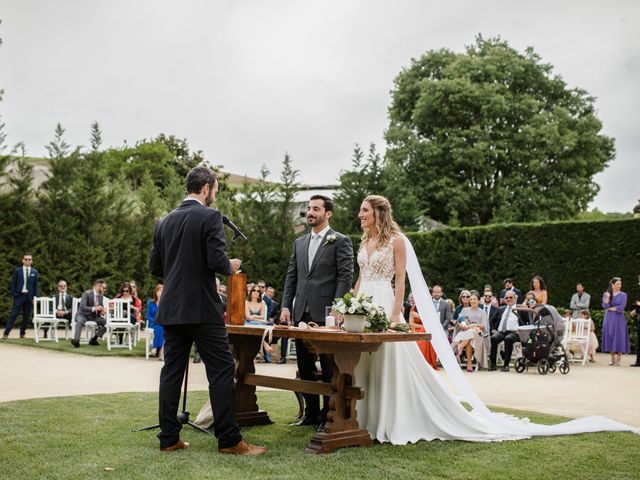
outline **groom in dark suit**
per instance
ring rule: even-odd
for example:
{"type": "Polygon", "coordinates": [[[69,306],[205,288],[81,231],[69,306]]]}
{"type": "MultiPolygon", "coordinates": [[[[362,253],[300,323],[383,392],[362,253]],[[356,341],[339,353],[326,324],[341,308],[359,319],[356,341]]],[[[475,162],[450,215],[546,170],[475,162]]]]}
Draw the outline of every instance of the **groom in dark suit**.
{"type": "MultiPolygon", "coordinates": [[[[307,208],[307,223],[311,228],[311,232],[295,240],[285,282],[281,313],[281,323],[294,323],[297,327],[300,322],[314,322],[320,325],[325,324],[325,307],[332,305],[334,299],[342,296],[350,290],[353,277],[354,262],[352,242],[349,238],[331,229],[329,223],[333,210],[333,203],[330,198],[320,195],[315,195],[310,198],[307,208]]],[[[328,409],[328,398],[325,396],[322,412],[319,406],[319,396],[305,394],[305,415],[296,425],[319,425],[319,430],[322,430],[328,409]]],[[[310,352],[301,340],[296,339],[296,354],[300,378],[304,380],[315,380],[316,366],[316,355],[310,352]]],[[[327,355],[320,355],[323,382],[331,382],[332,368],[327,355]]]]}
{"type": "Polygon", "coordinates": [[[12,274],[10,286],[10,292],[13,298],[13,306],[8,318],[7,324],[2,337],[6,339],[12,329],[18,314],[22,313],[22,320],[20,328],[20,338],[24,338],[27,326],[31,317],[33,302],[33,298],[38,295],[38,271],[32,267],[32,255],[27,253],[22,257],[22,267],[16,268],[12,274]]]}
{"type": "Polygon", "coordinates": [[[239,269],[241,260],[227,258],[221,212],[210,207],[218,190],[218,181],[213,171],[200,165],[189,172],[186,179],[187,195],[179,207],[160,220],[156,227],[150,261],[150,272],[163,280],[164,288],[155,323],[164,327],[165,349],[164,365],[160,375],[159,401],[160,449],[166,452],[188,448],[190,444],[180,439],[181,424],[177,417],[181,387],[194,340],[204,364],[209,382],[209,394],[215,421],[214,432],[218,440],[219,453],[243,455],[259,455],[267,452],[266,448],[252,445],[243,440],[235,418],[234,399],[234,360],[231,354],[223,315],[224,307],[215,285],[215,274],[230,275],[239,269]]]}

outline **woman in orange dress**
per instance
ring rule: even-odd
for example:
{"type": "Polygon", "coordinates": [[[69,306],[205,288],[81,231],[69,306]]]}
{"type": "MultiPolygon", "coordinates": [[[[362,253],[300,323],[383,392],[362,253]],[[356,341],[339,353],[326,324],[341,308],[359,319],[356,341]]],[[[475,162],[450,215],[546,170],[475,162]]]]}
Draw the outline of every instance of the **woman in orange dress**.
{"type": "MultiPolygon", "coordinates": [[[[425,340],[421,340],[416,342],[422,354],[426,360],[434,370],[438,370],[436,353],[430,341],[425,340]]],[[[415,305],[411,307],[409,318],[409,322],[412,332],[420,333],[424,333],[426,332],[421,320],[420,316],[417,311],[415,305]]]]}

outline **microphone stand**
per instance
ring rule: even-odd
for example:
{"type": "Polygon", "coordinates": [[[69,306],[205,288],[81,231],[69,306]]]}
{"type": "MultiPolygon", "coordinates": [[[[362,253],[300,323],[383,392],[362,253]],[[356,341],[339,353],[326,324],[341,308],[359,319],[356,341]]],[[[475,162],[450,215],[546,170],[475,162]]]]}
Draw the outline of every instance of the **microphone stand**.
{"type": "MultiPolygon", "coordinates": [[[[212,433],[206,429],[190,421],[189,418],[190,412],[188,412],[186,408],[187,396],[188,384],[189,362],[187,362],[184,377],[183,397],[182,412],[176,416],[178,420],[182,425],[189,425],[198,430],[204,433],[211,435],[212,433]]],[[[132,430],[134,432],[149,430],[155,429],[161,426],[157,424],[155,425],[147,426],[132,430]]]]}
{"type": "Polygon", "coordinates": [[[240,235],[234,231],[234,234],[230,241],[227,243],[225,249],[228,250],[230,246],[232,246],[234,243],[236,239],[240,238],[240,235]]]}

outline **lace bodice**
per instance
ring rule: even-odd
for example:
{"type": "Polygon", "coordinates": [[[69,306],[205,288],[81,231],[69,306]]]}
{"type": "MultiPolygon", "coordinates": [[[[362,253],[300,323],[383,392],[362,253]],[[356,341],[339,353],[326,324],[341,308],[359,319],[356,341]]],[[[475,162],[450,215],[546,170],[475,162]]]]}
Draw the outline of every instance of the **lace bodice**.
{"type": "Polygon", "coordinates": [[[366,247],[363,242],[357,257],[360,272],[360,277],[362,281],[391,281],[395,273],[395,265],[393,251],[393,237],[387,244],[374,250],[369,258],[366,247]]]}

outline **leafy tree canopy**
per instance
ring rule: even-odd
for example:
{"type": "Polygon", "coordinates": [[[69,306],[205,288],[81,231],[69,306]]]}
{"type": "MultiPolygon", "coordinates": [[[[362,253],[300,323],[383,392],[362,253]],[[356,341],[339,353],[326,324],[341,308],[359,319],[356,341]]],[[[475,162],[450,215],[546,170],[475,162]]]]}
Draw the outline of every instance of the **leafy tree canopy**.
{"type": "Polygon", "coordinates": [[[390,123],[385,135],[388,144],[387,161],[408,174],[407,191],[414,195],[422,212],[440,222],[469,225],[503,221],[534,221],[572,218],[585,209],[599,189],[592,177],[604,169],[614,157],[614,140],[601,133],[602,125],[596,115],[593,98],[579,88],[570,88],[530,47],[522,54],[500,39],[487,39],[480,36],[461,54],[445,49],[429,51],[396,76],[389,113],[390,123]]]}

